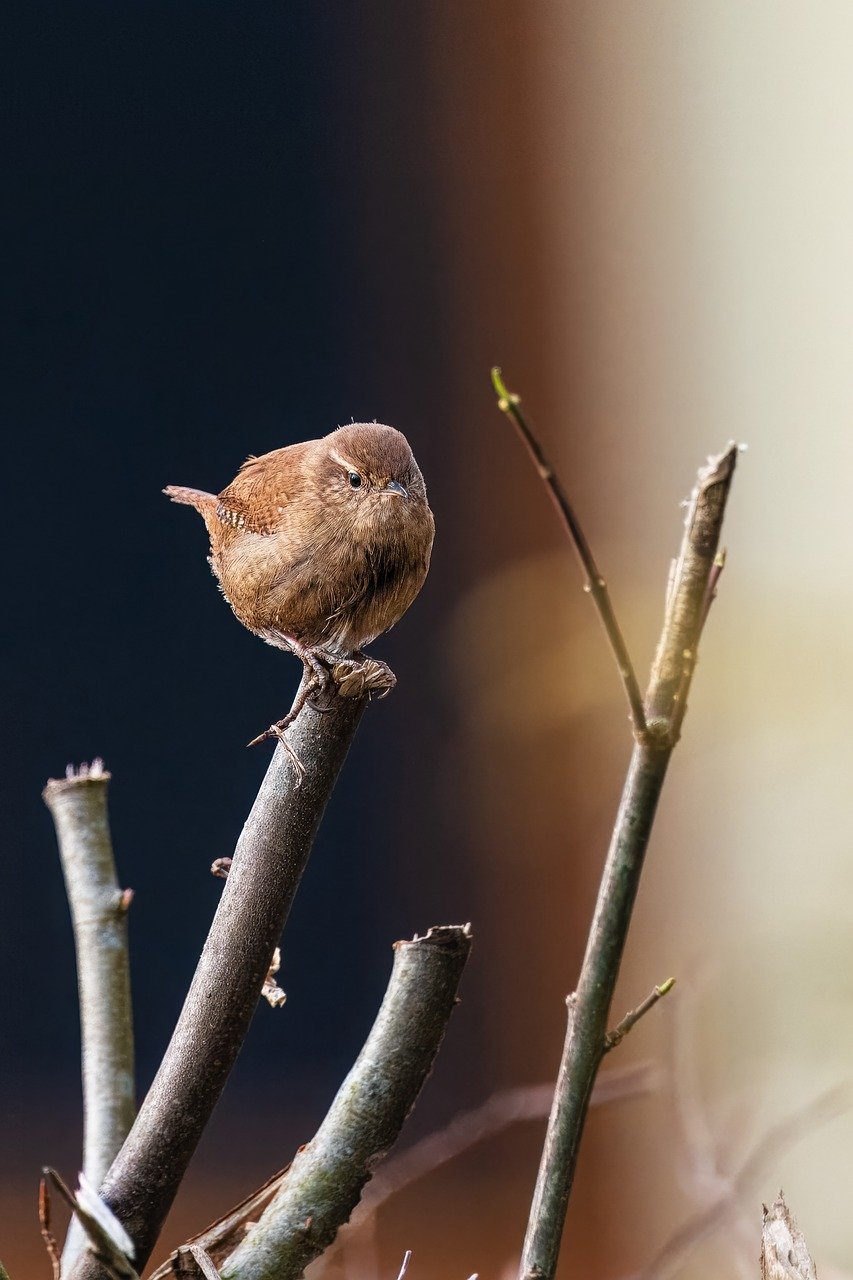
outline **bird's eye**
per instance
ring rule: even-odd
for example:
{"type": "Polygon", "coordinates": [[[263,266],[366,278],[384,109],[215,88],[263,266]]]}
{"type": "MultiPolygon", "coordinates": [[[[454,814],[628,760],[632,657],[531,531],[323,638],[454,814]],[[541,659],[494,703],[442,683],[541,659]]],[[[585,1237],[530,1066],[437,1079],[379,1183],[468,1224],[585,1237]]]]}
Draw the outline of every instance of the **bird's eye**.
{"type": "Polygon", "coordinates": [[[362,485],[362,477],[358,472],[352,471],[348,475],[349,484],[354,489],[359,489],[362,485]]]}

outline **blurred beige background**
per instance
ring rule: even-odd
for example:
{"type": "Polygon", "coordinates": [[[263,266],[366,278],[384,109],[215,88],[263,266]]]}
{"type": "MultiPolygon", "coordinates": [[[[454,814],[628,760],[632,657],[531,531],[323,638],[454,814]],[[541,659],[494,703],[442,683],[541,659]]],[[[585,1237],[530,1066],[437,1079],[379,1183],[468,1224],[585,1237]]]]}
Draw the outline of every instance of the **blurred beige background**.
{"type": "MultiPolygon", "coordinates": [[[[624,1055],[666,1055],[672,1030],[684,1040],[725,1170],[732,1170],[769,1127],[800,1111],[829,1084],[850,1079],[853,1060],[853,685],[849,673],[853,631],[853,359],[853,7],[838,3],[541,3],[500,15],[438,8],[435,50],[456,152],[444,194],[453,231],[460,414],[478,416],[482,387],[467,384],[474,356],[502,362],[575,496],[643,671],[656,638],[668,559],[678,546],[679,506],[703,457],[732,438],[745,443],[725,533],[730,557],[707,631],[682,744],[666,788],[620,986],[619,1013],[670,972],[684,984],[668,1009],[655,1012],[624,1055]],[[494,308],[513,315],[513,341],[486,353],[481,335],[494,308]]],[[[485,573],[454,618],[453,652],[479,646],[477,678],[459,663],[459,696],[465,707],[451,770],[470,762],[470,837],[500,918],[509,900],[525,964],[509,953],[492,1012],[490,1050],[511,1074],[541,1075],[556,1065],[564,1024],[560,995],[573,981],[628,747],[620,692],[567,551],[524,457],[493,423],[505,520],[524,523],[525,555],[485,573]]],[[[592,1119],[566,1238],[562,1273],[618,1276],[639,1270],[694,1207],[670,1098],[592,1119]]],[[[853,1271],[853,1234],[846,1208],[853,1121],[848,1114],[772,1155],[742,1204],[750,1230],[717,1234],[690,1254],[681,1274],[707,1276],[742,1265],[754,1274],[761,1206],[783,1184],[823,1272],[853,1271]]]]}

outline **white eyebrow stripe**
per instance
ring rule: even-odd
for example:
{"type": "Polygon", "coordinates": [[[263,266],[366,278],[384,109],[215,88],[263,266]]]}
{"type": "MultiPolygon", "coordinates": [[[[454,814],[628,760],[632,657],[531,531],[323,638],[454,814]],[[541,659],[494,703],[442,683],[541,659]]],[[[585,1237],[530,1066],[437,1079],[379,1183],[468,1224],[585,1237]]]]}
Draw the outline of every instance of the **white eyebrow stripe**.
{"type": "Polygon", "coordinates": [[[343,467],[348,470],[358,471],[359,469],[355,464],[338,453],[335,449],[330,449],[330,456],[339,464],[343,467]]]}

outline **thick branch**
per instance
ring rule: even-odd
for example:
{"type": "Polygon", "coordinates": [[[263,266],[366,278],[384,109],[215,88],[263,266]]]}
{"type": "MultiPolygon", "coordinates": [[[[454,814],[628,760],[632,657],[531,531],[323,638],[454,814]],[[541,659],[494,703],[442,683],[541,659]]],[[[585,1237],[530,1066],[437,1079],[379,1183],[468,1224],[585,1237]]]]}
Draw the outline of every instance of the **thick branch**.
{"type": "MultiPolygon", "coordinates": [[[[475,1144],[518,1122],[547,1119],[553,1095],[553,1085],[549,1083],[505,1089],[495,1094],[480,1106],[455,1117],[446,1128],[429,1135],[398,1155],[385,1160],[365,1191],[349,1222],[349,1231],[344,1235],[339,1234],[328,1253],[329,1257],[369,1223],[387,1199],[475,1144]]],[[[212,1259],[227,1259],[242,1239],[248,1222],[255,1222],[289,1177],[289,1165],[230,1211],[182,1246],[151,1276],[149,1280],[162,1280],[184,1274],[185,1254],[200,1245],[212,1259]]],[[[597,1079],[591,1105],[604,1104],[652,1092],[659,1085],[658,1072],[647,1063],[608,1071],[597,1079]]]]}
{"type": "MultiPolygon", "coordinates": [[[[277,747],[238,842],[229,875],[179,1020],[156,1076],[133,1127],[104,1182],[100,1194],[134,1239],[138,1266],[144,1268],[181,1181],[246,1036],[276,946],[306,864],[322,815],[367,701],[335,696],[326,712],[305,706],[287,735],[306,772],[301,784],[286,751],[277,747]]],[[[102,1275],[93,1259],[82,1256],[67,1280],[94,1280],[102,1275]]]]}
{"type": "Polygon", "coordinates": [[[522,1255],[522,1280],[551,1280],[555,1272],[565,1217],[592,1087],[606,1046],[607,1022],[650,834],[668,764],[680,730],[708,598],[725,507],[738,453],[734,445],[700,471],[687,511],[683,541],[668,595],[664,623],[646,699],[647,735],[635,744],[602,879],[577,990],[570,998],[567,1034],[522,1255]]]}
{"type": "MultiPolygon", "coordinates": [[[[75,938],[81,1023],[84,1109],[83,1171],[93,1186],[100,1183],[131,1128],[135,1112],[134,1056],[127,931],[127,911],[131,894],[121,891],[117,879],[107,814],[107,792],[110,776],[97,759],[90,767],[83,764],[77,772],[70,768],[66,779],[51,779],[42,794],[55,824],[75,938]]],[[[83,1246],[85,1238],[75,1219],[69,1232],[62,1260],[66,1271],[83,1246]]]]}
{"type": "Polygon", "coordinates": [[[313,1140],[299,1151],[278,1193],[232,1255],[218,1267],[224,1280],[298,1280],[307,1265],[332,1242],[340,1226],[348,1220],[374,1168],[397,1138],[431,1068],[455,1002],[458,986],[472,943],[467,925],[431,929],[426,937],[396,944],[393,970],[386,994],[368,1039],[313,1140]]]}

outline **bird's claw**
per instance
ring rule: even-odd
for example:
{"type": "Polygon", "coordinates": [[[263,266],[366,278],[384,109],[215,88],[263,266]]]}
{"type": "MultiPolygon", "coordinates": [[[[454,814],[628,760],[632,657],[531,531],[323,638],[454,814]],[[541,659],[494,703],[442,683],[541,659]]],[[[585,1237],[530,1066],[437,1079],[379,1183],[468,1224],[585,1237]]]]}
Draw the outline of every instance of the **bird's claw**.
{"type": "Polygon", "coordinates": [[[396,685],[396,677],[386,662],[371,658],[340,659],[331,667],[331,675],[341,697],[355,698],[367,695],[371,699],[380,699],[386,697],[396,685]]]}
{"type": "Polygon", "coordinates": [[[314,711],[325,712],[330,709],[336,695],[346,698],[356,698],[366,696],[371,699],[383,699],[396,685],[396,677],[386,662],[359,654],[345,658],[330,654],[323,662],[316,652],[299,653],[305,666],[305,677],[302,685],[298,691],[291,710],[285,718],[271,725],[247,745],[254,746],[274,737],[278,740],[294,765],[297,785],[301,785],[306,770],[287,738],[286,731],[293,723],[307,701],[314,711]]]}

